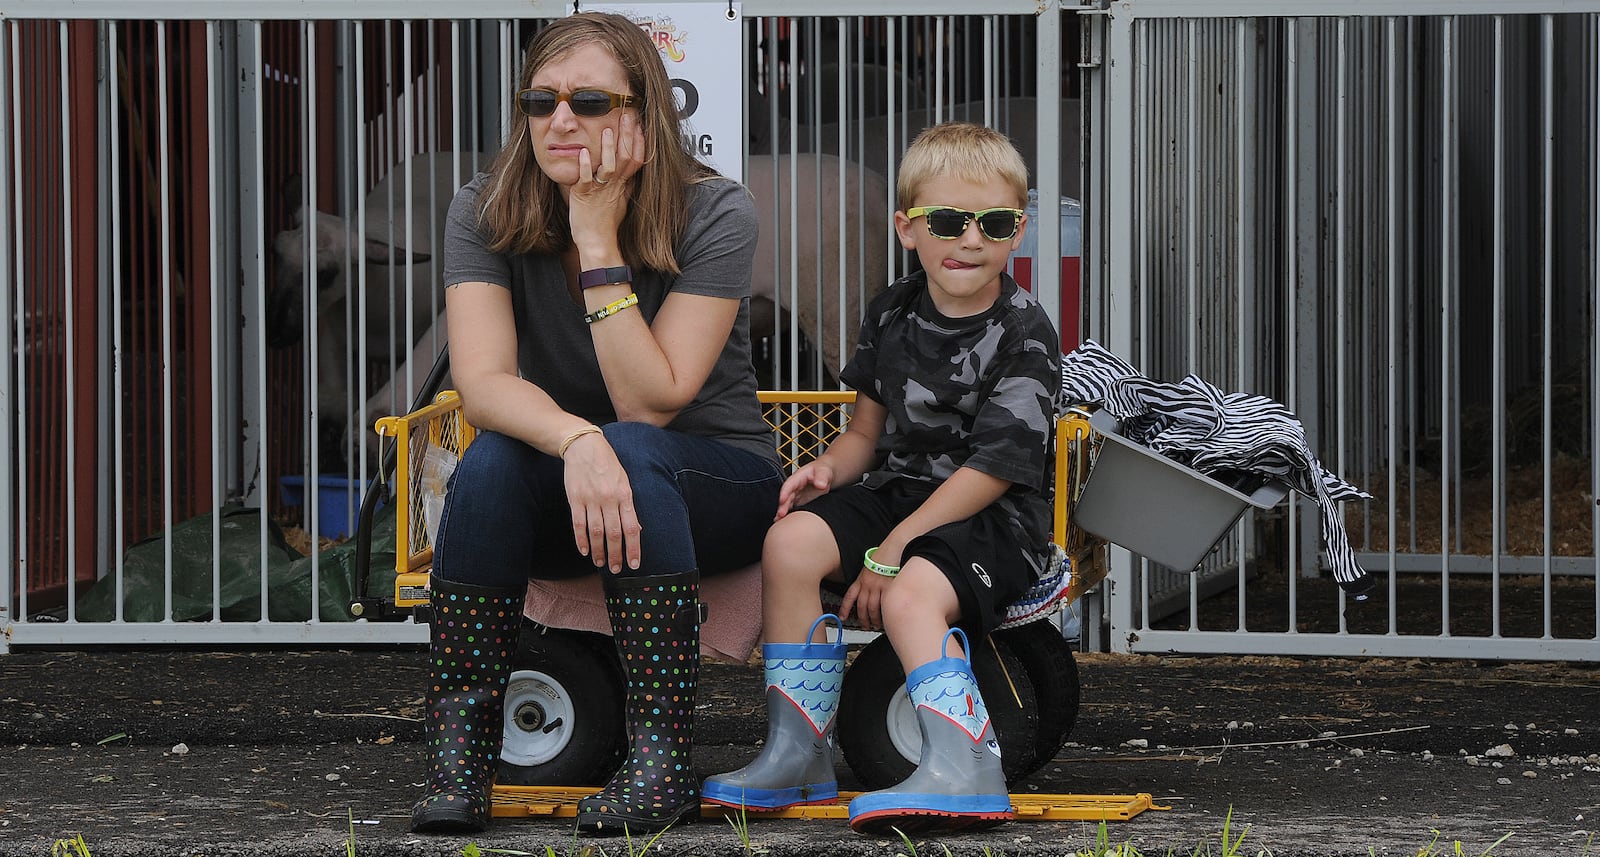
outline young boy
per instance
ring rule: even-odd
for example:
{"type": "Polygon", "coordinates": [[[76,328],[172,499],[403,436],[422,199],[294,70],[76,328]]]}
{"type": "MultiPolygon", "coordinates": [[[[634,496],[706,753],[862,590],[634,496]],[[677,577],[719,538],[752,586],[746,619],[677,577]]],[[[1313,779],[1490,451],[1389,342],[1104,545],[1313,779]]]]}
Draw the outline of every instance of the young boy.
{"type": "Polygon", "coordinates": [[[1027,168],[1010,141],[990,128],[951,122],[922,132],[905,154],[898,181],[895,227],[903,247],[915,251],[924,270],[897,281],[869,305],[854,355],[841,379],[859,392],[848,428],[814,461],[800,468],[781,488],[777,520],[763,543],[763,612],[767,662],[769,735],[761,755],[744,769],[708,779],[703,798],[756,811],[831,801],[837,794],[832,765],[832,730],[846,646],[818,637],[823,580],[847,584],[840,614],[887,635],[901,661],[923,736],[919,767],[897,787],[861,795],[850,804],[851,826],[864,833],[992,824],[1012,817],[997,741],[962,644],[983,639],[1046,566],[1050,508],[1047,493],[1052,428],[1059,397],[1059,337],[1044,309],[1003,270],[1026,225],[1027,168]]]}

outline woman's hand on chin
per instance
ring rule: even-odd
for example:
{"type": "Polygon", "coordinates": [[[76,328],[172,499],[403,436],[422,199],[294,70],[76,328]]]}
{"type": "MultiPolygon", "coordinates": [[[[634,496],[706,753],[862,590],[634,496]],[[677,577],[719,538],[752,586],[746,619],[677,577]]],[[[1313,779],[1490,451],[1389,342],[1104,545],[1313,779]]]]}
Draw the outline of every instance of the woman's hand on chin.
{"type": "Polygon", "coordinates": [[[624,110],[617,129],[606,128],[602,131],[599,163],[595,164],[592,152],[586,148],[578,156],[578,178],[569,195],[569,220],[573,236],[581,251],[585,237],[613,242],[626,212],[634,177],[645,163],[645,142],[637,119],[631,110],[624,110]]]}

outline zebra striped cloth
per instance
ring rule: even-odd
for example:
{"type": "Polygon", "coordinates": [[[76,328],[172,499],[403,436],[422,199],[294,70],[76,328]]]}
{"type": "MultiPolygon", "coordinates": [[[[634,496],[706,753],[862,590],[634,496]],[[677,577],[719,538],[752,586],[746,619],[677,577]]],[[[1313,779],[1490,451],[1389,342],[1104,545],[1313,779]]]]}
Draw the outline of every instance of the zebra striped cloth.
{"type": "Polygon", "coordinates": [[[1366,600],[1374,585],[1371,577],[1355,559],[1336,503],[1347,500],[1370,499],[1369,495],[1325,469],[1309,448],[1301,422],[1284,406],[1262,396],[1239,393],[1226,394],[1193,374],[1174,384],[1151,380],[1093,340],[1088,340],[1062,359],[1063,401],[1100,405],[1121,421],[1120,433],[1126,437],[1206,475],[1245,473],[1278,480],[1315,499],[1320,511],[1322,542],[1337,583],[1357,600],[1366,600]]]}

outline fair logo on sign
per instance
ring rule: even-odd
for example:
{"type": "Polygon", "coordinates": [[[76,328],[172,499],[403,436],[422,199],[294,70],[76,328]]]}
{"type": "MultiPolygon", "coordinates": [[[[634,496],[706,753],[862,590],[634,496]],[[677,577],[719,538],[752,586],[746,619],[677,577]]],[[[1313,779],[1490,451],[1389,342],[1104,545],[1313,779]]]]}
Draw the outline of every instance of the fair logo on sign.
{"type": "Polygon", "coordinates": [[[681,62],[687,57],[681,46],[688,34],[679,33],[677,28],[670,18],[664,16],[657,19],[638,22],[639,26],[649,37],[664,57],[673,62],[681,62]]]}
{"type": "MultiPolygon", "coordinates": [[[[680,32],[670,17],[661,16],[648,20],[637,21],[639,26],[656,46],[665,60],[681,64],[688,56],[682,45],[688,40],[688,32],[680,32]]],[[[699,106],[700,100],[698,88],[687,77],[672,77],[670,81],[678,104],[680,119],[687,121],[693,117],[699,106]]],[[[687,146],[703,158],[714,154],[714,142],[711,134],[685,133],[687,146]]]]}

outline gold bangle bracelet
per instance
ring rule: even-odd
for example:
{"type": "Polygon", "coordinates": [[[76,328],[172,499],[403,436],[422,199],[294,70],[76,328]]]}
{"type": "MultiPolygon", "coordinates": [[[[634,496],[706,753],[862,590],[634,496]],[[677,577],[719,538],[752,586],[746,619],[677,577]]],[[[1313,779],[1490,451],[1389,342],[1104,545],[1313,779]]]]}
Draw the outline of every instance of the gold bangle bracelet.
{"type": "Polygon", "coordinates": [[[563,458],[570,447],[576,440],[585,435],[590,434],[601,433],[602,429],[595,425],[591,424],[583,427],[566,436],[561,442],[558,447],[558,458],[563,458]]]}
{"type": "Polygon", "coordinates": [[[586,323],[592,324],[637,304],[638,298],[636,293],[630,292],[629,294],[583,317],[586,323]]]}

